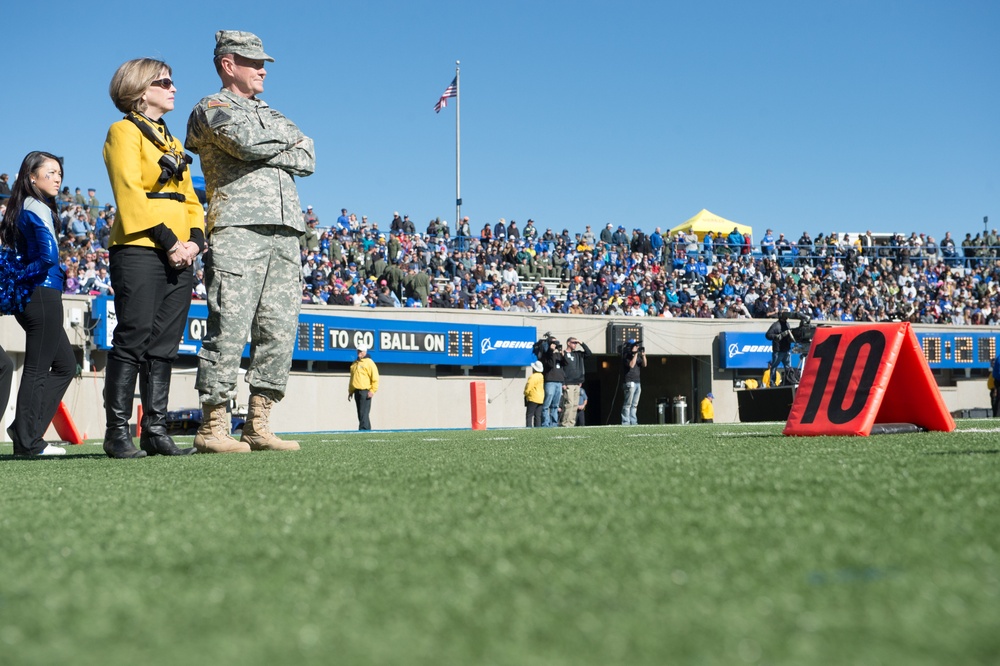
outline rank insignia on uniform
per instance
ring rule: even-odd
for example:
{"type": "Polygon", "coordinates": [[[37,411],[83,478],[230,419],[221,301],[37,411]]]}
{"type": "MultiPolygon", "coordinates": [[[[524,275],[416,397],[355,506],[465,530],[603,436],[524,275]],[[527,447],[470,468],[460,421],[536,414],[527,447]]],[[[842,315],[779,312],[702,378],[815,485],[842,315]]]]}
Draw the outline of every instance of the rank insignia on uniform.
{"type": "Polygon", "coordinates": [[[219,110],[211,113],[208,119],[210,127],[215,128],[219,127],[227,123],[231,117],[229,113],[219,110]]]}
{"type": "Polygon", "coordinates": [[[226,108],[230,107],[230,103],[226,102],[218,101],[214,100],[210,100],[207,105],[208,108],[226,107],[226,108]]]}

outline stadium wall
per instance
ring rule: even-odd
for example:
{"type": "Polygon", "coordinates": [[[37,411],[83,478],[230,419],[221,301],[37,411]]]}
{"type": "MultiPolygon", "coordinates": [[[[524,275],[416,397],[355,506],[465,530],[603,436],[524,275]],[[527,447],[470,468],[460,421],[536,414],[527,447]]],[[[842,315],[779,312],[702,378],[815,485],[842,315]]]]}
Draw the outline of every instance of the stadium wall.
{"type": "MultiPolygon", "coordinates": [[[[599,403],[588,410],[588,424],[617,424],[621,400],[617,350],[609,347],[608,324],[640,325],[650,365],[643,374],[639,419],[641,423],[658,423],[657,402],[667,401],[667,423],[672,422],[670,403],[675,396],[685,396],[689,421],[697,414],[697,404],[706,392],[714,392],[716,422],[739,421],[736,387],[740,371],[720,367],[720,333],[763,333],[769,320],[739,320],[612,318],[602,316],[523,314],[480,311],[382,308],[378,309],[303,306],[303,313],[352,317],[376,317],[409,325],[436,323],[534,328],[538,336],[547,331],[563,341],[572,335],[587,343],[595,355],[588,367],[586,388],[599,403]]],[[[371,412],[375,429],[471,428],[470,381],[485,381],[488,400],[487,425],[491,428],[524,426],[523,390],[527,370],[522,367],[498,367],[479,377],[480,368],[468,367],[439,368],[431,365],[384,363],[375,349],[373,356],[381,371],[381,385],[371,412]]],[[[271,423],[278,432],[346,431],[357,429],[354,405],[347,400],[347,364],[295,362],[285,399],[275,408],[271,423]]],[[[64,398],[77,425],[90,438],[101,438],[104,428],[102,392],[105,352],[95,350],[88,335],[90,299],[86,297],[65,297],[65,327],[84,368],[64,398]]],[[[977,372],[957,370],[935,371],[948,410],[983,408],[989,404],[984,371],[986,364],[976,365],[977,372]]],[[[12,316],[0,318],[0,342],[14,360],[17,368],[11,398],[4,412],[4,429],[0,436],[6,441],[6,427],[13,420],[16,391],[23,359],[24,335],[12,316]]],[[[199,406],[195,387],[195,357],[182,357],[176,366],[171,389],[171,410],[199,406]]],[[[993,332],[983,327],[916,326],[916,332],[969,334],[978,331],[993,332]]],[[[246,405],[249,388],[240,378],[238,404],[246,405]]]]}

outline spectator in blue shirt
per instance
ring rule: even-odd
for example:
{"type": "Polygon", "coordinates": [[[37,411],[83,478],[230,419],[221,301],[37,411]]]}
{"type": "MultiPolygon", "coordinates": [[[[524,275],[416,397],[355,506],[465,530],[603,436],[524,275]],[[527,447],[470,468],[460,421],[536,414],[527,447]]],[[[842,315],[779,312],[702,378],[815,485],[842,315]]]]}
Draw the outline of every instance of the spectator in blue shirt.
{"type": "Polygon", "coordinates": [[[765,234],[762,239],[760,245],[762,254],[766,257],[773,257],[775,254],[775,241],[772,229],[767,229],[765,234]]]}
{"type": "Polygon", "coordinates": [[[653,254],[654,261],[660,261],[662,254],[662,250],[664,243],[661,232],[661,228],[657,227],[649,239],[653,254]]]}
{"type": "Polygon", "coordinates": [[[739,232],[738,228],[734,227],[733,231],[729,233],[728,240],[730,250],[730,254],[735,257],[740,255],[742,246],[745,241],[744,235],[739,232]]]}
{"type": "Polygon", "coordinates": [[[350,231],[350,220],[348,216],[346,208],[341,208],[341,215],[337,219],[337,224],[338,228],[344,231],[350,231]]]}
{"type": "Polygon", "coordinates": [[[621,245],[628,246],[630,240],[627,234],[623,225],[620,225],[617,229],[612,236],[612,244],[618,246],[616,245],[621,245]]]}

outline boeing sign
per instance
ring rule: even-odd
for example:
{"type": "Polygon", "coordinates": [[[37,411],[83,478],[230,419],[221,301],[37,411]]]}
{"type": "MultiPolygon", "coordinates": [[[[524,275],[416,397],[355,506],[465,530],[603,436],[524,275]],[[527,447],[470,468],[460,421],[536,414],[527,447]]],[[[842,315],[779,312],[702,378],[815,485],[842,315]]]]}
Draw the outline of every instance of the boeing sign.
{"type": "MultiPolygon", "coordinates": [[[[722,332],[720,336],[720,348],[724,351],[720,360],[720,367],[726,369],[766,369],[771,357],[772,347],[771,342],[767,340],[764,333],[722,332]]],[[[791,361],[792,365],[797,367],[799,363],[799,357],[793,353],[791,361]]]]}

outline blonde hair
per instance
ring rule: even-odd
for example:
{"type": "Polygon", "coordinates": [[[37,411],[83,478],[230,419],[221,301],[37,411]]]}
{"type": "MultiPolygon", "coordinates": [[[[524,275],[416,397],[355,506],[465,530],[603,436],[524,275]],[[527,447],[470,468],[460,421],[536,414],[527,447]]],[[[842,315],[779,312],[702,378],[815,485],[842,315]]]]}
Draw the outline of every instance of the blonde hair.
{"type": "Polygon", "coordinates": [[[171,69],[165,62],[149,58],[141,58],[125,62],[117,69],[111,80],[109,87],[109,94],[116,107],[122,112],[126,114],[133,111],[145,112],[146,106],[143,96],[152,82],[158,78],[161,71],[165,69],[172,75],[171,69]]]}

